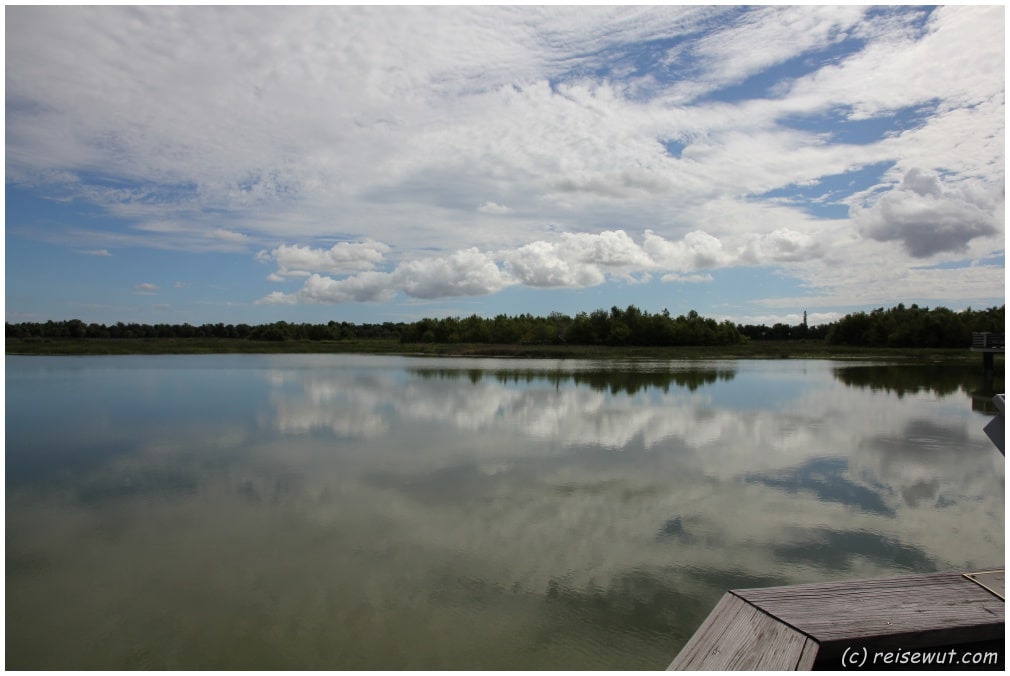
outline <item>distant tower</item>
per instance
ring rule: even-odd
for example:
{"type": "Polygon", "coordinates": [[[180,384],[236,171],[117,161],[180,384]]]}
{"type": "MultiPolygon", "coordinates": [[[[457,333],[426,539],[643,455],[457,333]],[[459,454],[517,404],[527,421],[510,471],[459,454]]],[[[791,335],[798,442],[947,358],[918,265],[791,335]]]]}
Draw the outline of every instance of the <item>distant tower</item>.
{"type": "Polygon", "coordinates": [[[808,328],[807,316],[807,312],[805,311],[804,310],[803,316],[803,320],[802,324],[805,329],[808,328]]]}

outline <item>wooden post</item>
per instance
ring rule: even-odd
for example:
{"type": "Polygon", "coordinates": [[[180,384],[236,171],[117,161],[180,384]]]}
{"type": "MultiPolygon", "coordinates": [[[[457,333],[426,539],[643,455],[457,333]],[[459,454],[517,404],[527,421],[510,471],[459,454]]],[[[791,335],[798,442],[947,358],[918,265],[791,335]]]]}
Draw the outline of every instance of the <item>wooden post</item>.
{"type": "Polygon", "coordinates": [[[994,379],[995,370],[994,363],[994,352],[989,351],[982,353],[983,371],[984,377],[986,381],[990,381],[994,379]]]}

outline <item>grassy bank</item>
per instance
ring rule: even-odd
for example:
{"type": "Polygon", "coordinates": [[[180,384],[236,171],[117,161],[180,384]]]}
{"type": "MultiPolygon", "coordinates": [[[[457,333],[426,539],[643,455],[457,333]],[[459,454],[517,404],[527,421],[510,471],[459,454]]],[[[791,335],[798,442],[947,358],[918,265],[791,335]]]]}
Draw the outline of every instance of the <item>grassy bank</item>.
{"type": "MultiPolygon", "coordinates": [[[[754,341],[734,346],[622,347],[580,345],[549,345],[402,343],[394,339],[323,341],[263,341],[204,338],[155,338],[151,339],[7,339],[6,354],[37,355],[206,354],[246,353],[251,354],[302,354],[355,353],[445,356],[554,358],[645,359],[883,359],[901,361],[981,362],[981,356],[966,349],[943,349],[871,348],[830,345],[822,341],[754,341]]],[[[996,370],[1003,370],[1003,355],[996,355],[996,370]]]]}

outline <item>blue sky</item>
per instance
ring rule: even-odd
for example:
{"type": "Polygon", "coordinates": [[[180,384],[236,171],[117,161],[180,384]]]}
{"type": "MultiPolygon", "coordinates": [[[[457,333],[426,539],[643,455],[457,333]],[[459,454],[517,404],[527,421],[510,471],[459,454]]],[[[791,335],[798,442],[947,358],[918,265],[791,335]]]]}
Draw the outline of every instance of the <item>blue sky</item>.
{"type": "Polygon", "coordinates": [[[1005,303],[1004,156],[1004,7],[690,6],[668,7],[6,7],[6,319],[11,322],[79,318],[89,322],[214,323],[411,321],[425,316],[569,313],[626,305],[754,323],[829,322],[849,312],[910,302],[958,309],[1005,303]]]}

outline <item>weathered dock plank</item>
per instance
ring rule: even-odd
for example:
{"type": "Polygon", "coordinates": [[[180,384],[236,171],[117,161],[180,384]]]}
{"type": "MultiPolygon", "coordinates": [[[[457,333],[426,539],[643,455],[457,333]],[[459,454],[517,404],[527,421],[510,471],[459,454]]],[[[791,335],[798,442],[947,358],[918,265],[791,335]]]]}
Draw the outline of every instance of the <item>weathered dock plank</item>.
{"type": "Polygon", "coordinates": [[[816,653],[816,646],[809,638],[778,621],[731,593],[727,593],[669,667],[670,670],[786,670],[809,669],[813,664],[816,653]]]}
{"type": "Polygon", "coordinates": [[[955,572],[881,579],[826,583],[767,589],[738,590],[736,595],[816,640],[823,651],[833,644],[871,643],[875,645],[891,644],[909,648],[1003,638],[1004,602],[991,592],[965,578],[963,574],[955,572]]]}
{"type": "Polygon", "coordinates": [[[766,588],[735,590],[728,592],[669,667],[674,670],[743,669],[801,669],[836,664],[846,650],[866,647],[914,650],[1004,641],[1004,568],[973,573],[953,572],[766,588]]]}

